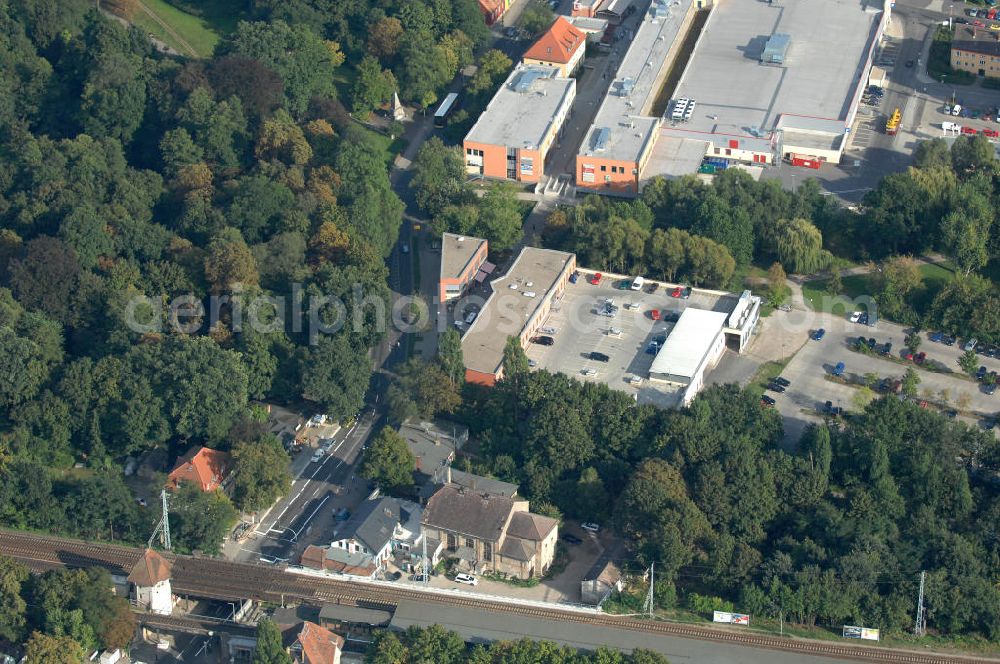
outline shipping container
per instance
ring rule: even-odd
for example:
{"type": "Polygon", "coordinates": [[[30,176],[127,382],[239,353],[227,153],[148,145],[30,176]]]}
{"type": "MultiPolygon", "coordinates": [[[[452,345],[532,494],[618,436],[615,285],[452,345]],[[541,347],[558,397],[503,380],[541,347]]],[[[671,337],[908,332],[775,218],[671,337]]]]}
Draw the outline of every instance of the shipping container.
{"type": "Polygon", "coordinates": [[[819,169],[821,165],[821,161],[811,156],[792,153],[791,156],[791,162],[793,166],[803,167],[815,169],[819,169]]]}

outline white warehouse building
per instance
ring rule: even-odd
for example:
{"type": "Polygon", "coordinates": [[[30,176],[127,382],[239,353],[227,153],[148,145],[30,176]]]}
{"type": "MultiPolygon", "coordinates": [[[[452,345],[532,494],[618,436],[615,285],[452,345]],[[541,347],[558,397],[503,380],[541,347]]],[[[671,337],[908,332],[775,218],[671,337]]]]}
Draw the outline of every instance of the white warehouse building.
{"type": "Polygon", "coordinates": [[[649,370],[649,378],[653,381],[660,381],[679,386],[684,392],[680,403],[686,407],[702,388],[706,371],[715,366],[725,350],[725,336],[723,329],[729,317],[728,313],[688,308],[683,312],[663,346],[656,356],[649,370]]]}

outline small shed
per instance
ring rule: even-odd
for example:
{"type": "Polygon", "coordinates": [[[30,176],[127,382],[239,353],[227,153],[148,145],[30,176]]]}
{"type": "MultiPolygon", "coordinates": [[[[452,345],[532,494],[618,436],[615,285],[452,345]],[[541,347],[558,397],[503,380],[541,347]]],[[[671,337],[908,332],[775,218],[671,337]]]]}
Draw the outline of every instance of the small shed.
{"type": "Polygon", "coordinates": [[[591,569],[581,582],[581,603],[592,605],[600,605],[610,594],[614,590],[621,591],[623,586],[621,573],[618,567],[611,561],[599,561],[591,569]]]}

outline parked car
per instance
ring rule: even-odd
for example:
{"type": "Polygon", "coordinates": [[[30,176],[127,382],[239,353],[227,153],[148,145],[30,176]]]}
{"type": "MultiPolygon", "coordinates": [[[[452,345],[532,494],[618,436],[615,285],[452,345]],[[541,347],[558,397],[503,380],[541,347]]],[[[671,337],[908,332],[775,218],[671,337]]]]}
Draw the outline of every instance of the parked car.
{"type": "Polygon", "coordinates": [[[656,321],[660,320],[661,315],[659,310],[657,309],[653,309],[651,310],[650,310],[649,314],[652,320],[656,321]]]}
{"type": "Polygon", "coordinates": [[[518,28],[513,26],[509,26],[504,31],[504,36],[509,39],[517,39],[519,32],[518,28]]]}
{"type": "Polygon", "coordinates": [[[839,377],[843,375],[845,370],[845,362],[838,362],[836,366],[834,367],[833,371],[833,375],[839,377]]]}
{"type": "Polygon", "coordinates": [[[943,333],[939,332],[933,332],[928,335],[928,339],[933,342],[941,342],[943,338],[943,333]]]}
{"type": "Polygon", "coordinates": [[[591,522],[585,522],[580,525],[581,529],[592,533],[596,533],[600,532],[600,527],[598,524],[591,522]]]}
{"type": "Polygon", "coordinates": [[[956,342],[956,337],[951,335],[947,335],[942,338],[942,342],[947,346],[953,346],[956,342]]]}
{"type": "Polygon", "coordinates": [[[415,582],[424,583],[429,580],[426,574],[421,573],[417,573],[410,576],[410,580],[415,582]]]}
{"type": "Polygon", "coordinates": [[[773,406],[776,404],[776,400],[772,397],[765,394],[761,396],[761,401],[762,405],[767,406],[773,406]]]}
{"type": "Polygon", "coordinates": [[[783,377],[779,376],[775,378],[771,381],[784,387],[790,386],[791,381],[783,377]]]}
{"type": "Polygon", "coordinates": [[[656,282],[651,282],[646,285],[645,292],[651,294],[655,293],[658,289],[659,284],[656,282]]]}
{"type": "Polygon", "coordinates": [[[666,322],[675,322],[679,320],[680,316],[680,312],[666,309],[661,311],[661,318],[666,322]]]}
{"type": "Polygon", "coordinates": [[[960,17],[954,19],[954,23],[957,24],[965,25],[970,24],[970,21],[964,18],[960,17]]]}
{"type": "Polygon", "coordinates": [[[682,295],[682,291],[683,289],[679,286],[677,286],[671,291],[670,296],[674,298],[680,298],[682,295]]]}
{"type": "Polygon", "coordinates": [[[692,291],[692,289],[689,285],[688,287],[684,287],[681,294],[681,298],[684,299],[689,299],[692,291]]]}
{"type": "Polygon", "coordinates": [[[913,361],[918,364],[923,364],[926,358],[926,353],[922,351],[914,355],[913,361]]]}
{"type": "Polygon", "coordinates": [[[860,319],[863,312],[857,311],[854,312],[849,315],[849,321],[853,323],[857,323],[860,319]]]}
{"type": "Polygon", "coordinates": [[[565,532],[560,534],[560,539],[561,539],[569,544],[578,544],[582,543],[582,539],[571,533],[565,532]]]}
{"type": "Polygon", "coordinates": [[[766,388],[777,393],[784,393],[787,389],[783,386],[773,382],[767,384],[766,388]]]}
{"type": "Polygon", "coordinates": [[[478,579],[470,574],[460,573],[455,576],[454,581],[460,583],[467,585],[474,586],[478,585],[478,579]]]}
{"type": "Polygon", "coordinates": [[[546,336],[543,335],[539,336],[535,336],[530,338],[530,342],[539,345],[550,346],[554,344],[554,339],[550,336],[546,336]]]}
{"type": "Polygon", "coordinates": [[[963,345],[962,349],[967,352],[972,351],[976,348],[978,341],[976,338],[971,338],[963,345]]]}
{"type": "Polygon", "coordinates": [[[574,283],[573,284],[577,283],[580,274],[579,271],[574,271],[571,275],[569,279],[570,283],[574,283]]]}
{"type": "Polygon", "coordinates": [[[656,355],[660,347],[661,346],[654,341],[649,344],[646,349],[646,354],[656,355]]]}
{"type": "Polygon", "coordinates": [[[815,341],[821,341],[824,337],[826,332],[824,328],[819,328],[813,332],[811,339],[815,341]]]}
{"type": "Polygon", "coordinates": [[[609,356],[603,353],[595,351],[589,352],[589,359],[596,361],[603,362],[609,362],[610,358],[609,356]]]}
{"type": "Polygon", "coordinates": [[[628,279],[624,279],[617,282],[616,289],[621,290],[630,290],[632,287],[632,281],[628,279]]]}
{"type": "Polygon", "coordinates": [[[877,344],[877,342],[875,338],[869,338],[867,341],[867,345],[869,349],[870,350],[874,350],[874,349],[877,344]]]}
{"type": "Polygon", "coordinates": [[[892,347],[892,343],[887,341],[880,351],[881,355],[888,355],[891,353],[892,347]]]}
{"type": "Polygon", "coordinates": [[[984,378],[987,373],[987,366],[980,366],[977,371],[975,375],[976,380],[980,380],[980,381],[984,378]]]}
{"type": "Polygon", "coordinates": [[[600,284],[603,275],[599,271],[589,277],[589,281],[591,285],[596,285],[600,284]]]}

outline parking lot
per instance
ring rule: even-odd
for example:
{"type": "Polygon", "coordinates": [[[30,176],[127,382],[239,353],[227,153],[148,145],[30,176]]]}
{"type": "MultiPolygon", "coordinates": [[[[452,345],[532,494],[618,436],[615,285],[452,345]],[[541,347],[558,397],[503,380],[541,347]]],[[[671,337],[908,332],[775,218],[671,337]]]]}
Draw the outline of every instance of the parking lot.
{"type": "Polygon", "coordinates": [[[582,271],[576,284],[568,284],[562,299],[554,304],[541,334],[552,337],[553,345],[528,344],[527,357],[536,366],[585,380],[604,382],[614,389],[631,393],[641,403],[650,403],[667,408],[677,406],[680,394],[668,386],[647,381],[648,372],[654,358],[651,345],[655,338],[669,335],[674,324],[663,319],[679,314],[688,307],[718,311],[730,312],[736,304],[732,296],[711,291],[693,290],[688,299],[670,296],[676,285],[646,281],[647,289],[640,291],[618,288],[626,279],[631,284],[632,278],[619,275],[605,275],[597,286],[589,283],[590,272],[582,271]],[[618,308],[613,318],[600,313],[609,299],[618,308]],[[608,356],[607,362],[590,359],[592,351],[608,356]],[[655,309],[661,313],[661,320],[654,320],[650,313],[655,309]],[[655,293],[646,292],[651,283],[657,283],[655,293]]]}
{"type": "MultiPolygon", "coordinates": [[[[956,407],[960,400],[968,400],[968,416],[959,418],[970,424],[979,424],[994,417],[1000,408],[1000,396],[986,394],[977,383],[960,373],[958,358],[963,352],[960,343],[950,346],[929,341],[926,332],[919,350],[926,353],[926,362],[936,361],[956,373],[942,373],[930,371],[911,362],[901,363],[880,355],[869,355],[851,351],[850,344],[860,336],[875,339],[880,346],[892,342],[891,358],[899,359],[907,352],[904,345],[906,333],[903,326],[881,321],[875,329],[849,321],[841,316],[817,315],[815,321],[827,330],[822,341],[808,341],[782,371],[782,375],[792,383],[783,394],[768,392],[776,401],[776,407],[785,419],[785,444],[794,444],[808,424],[821,421],[825,401],[831,401],[833,406],[853,410],[853,400],[858,388],[828,379],[837,363],[842,361],[845,365],[844,378],[848,380],[871,373],[883,378],[900,378],[909,366],[915,367],[921,380],[917,395],[937,407],[956,407]]],[[[980,363],[990,371],[1000,370],[1000,360],[981,356],[980,363]]]]}

